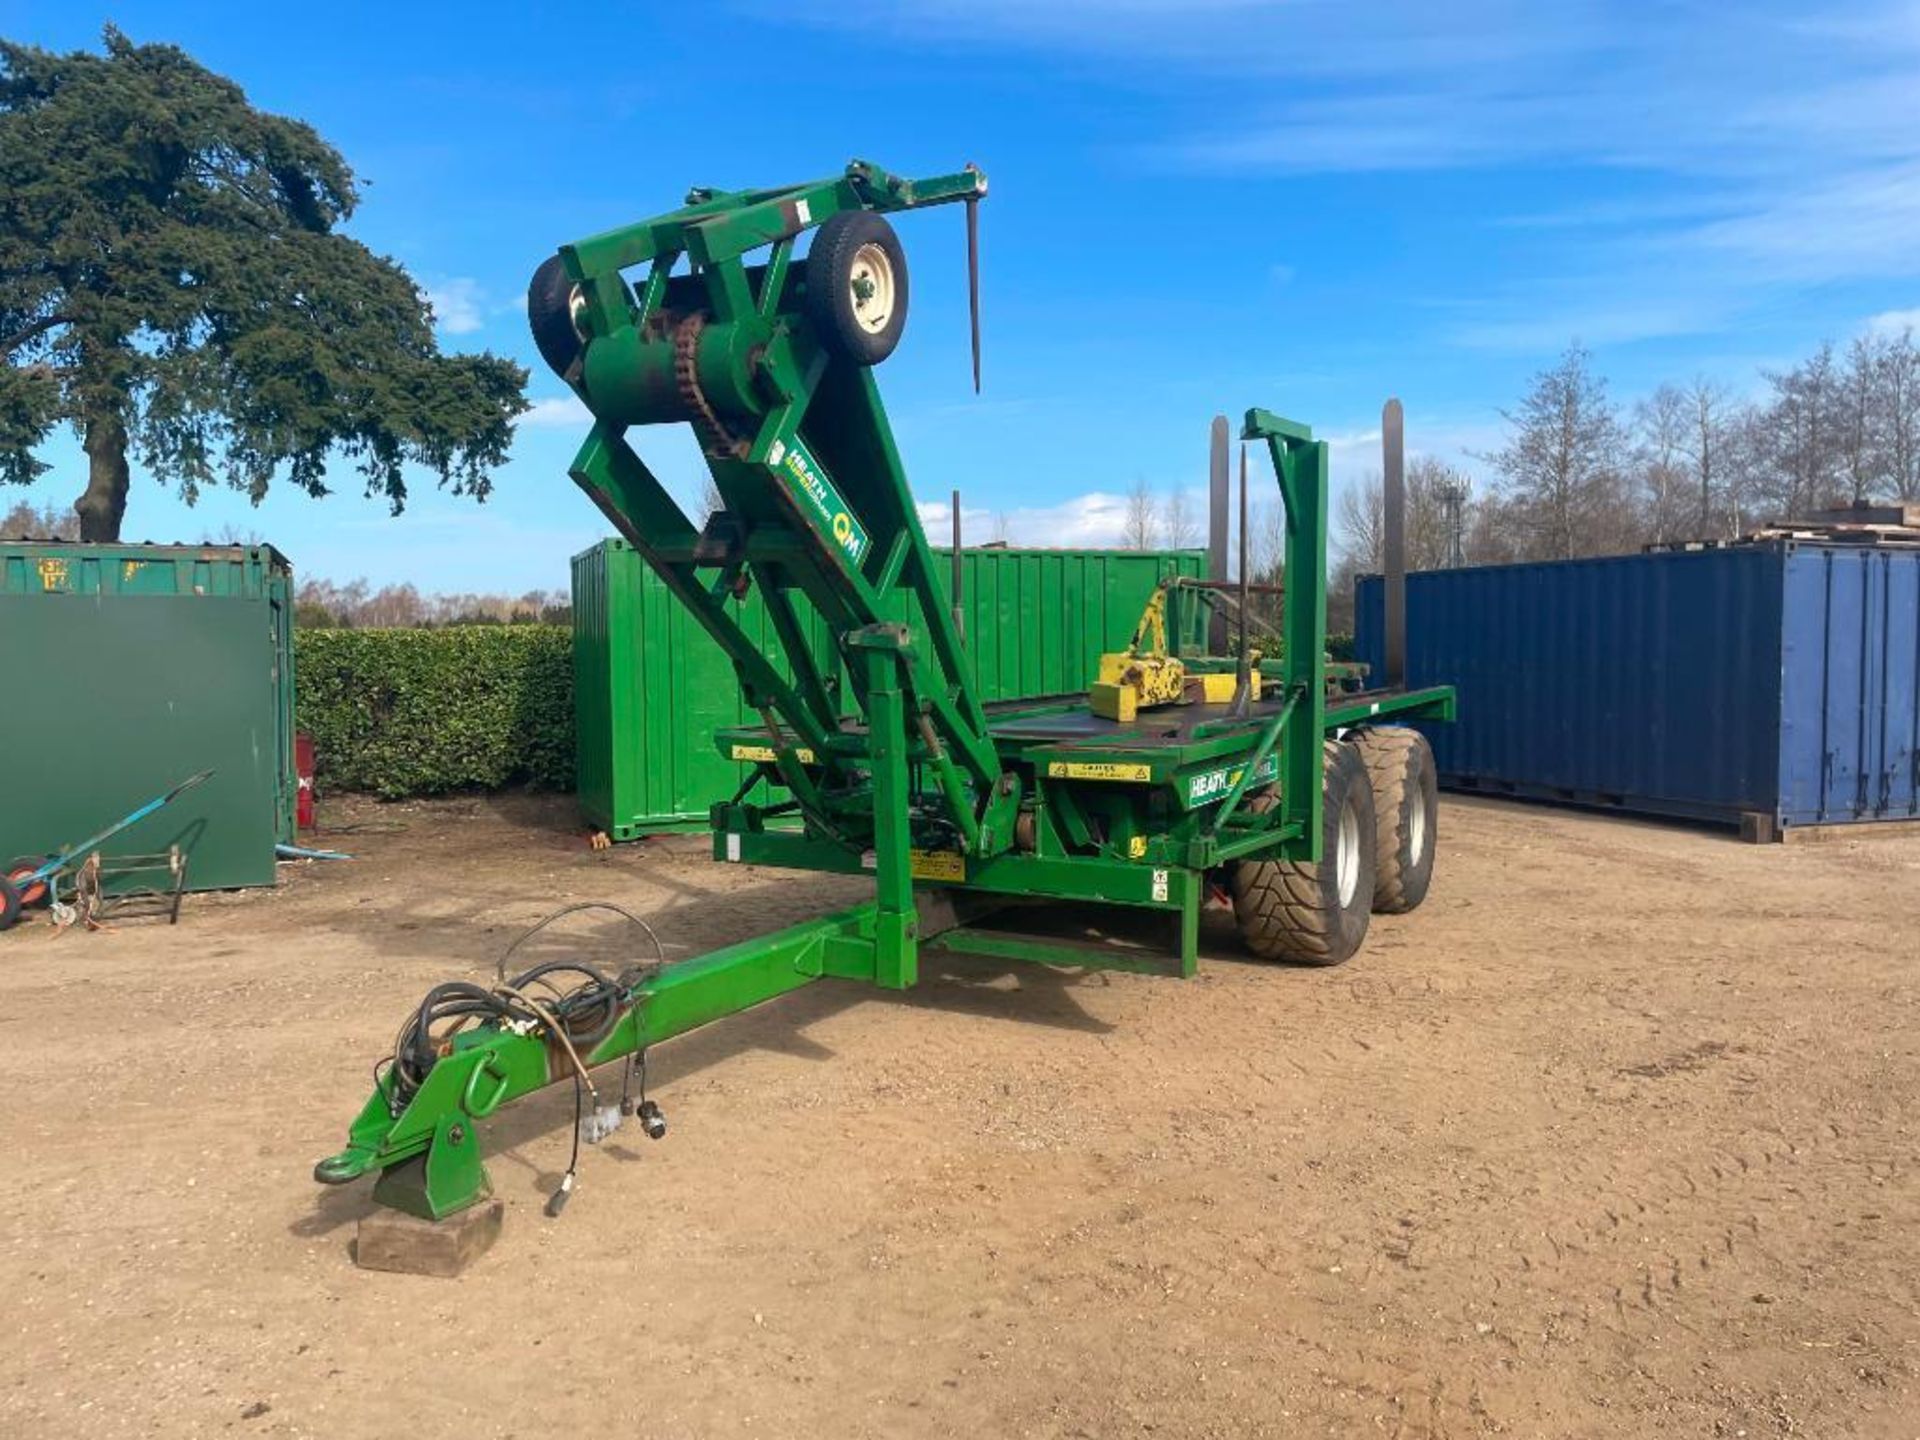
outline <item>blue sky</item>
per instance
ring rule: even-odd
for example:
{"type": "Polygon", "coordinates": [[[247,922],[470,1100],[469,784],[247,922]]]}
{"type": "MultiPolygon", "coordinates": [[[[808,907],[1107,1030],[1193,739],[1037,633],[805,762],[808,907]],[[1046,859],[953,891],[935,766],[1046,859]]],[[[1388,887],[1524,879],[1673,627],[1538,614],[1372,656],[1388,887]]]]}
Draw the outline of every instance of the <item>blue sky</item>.
{"type": "MultiPolygon", "coordinates": [[[[523,324],[524,278],[559,243],[672,207],[689,185],[756,186],[833,173],[855,154],[914,175],[980,163],[993,184],[982,214],[986,394],[974,399],[967,378],[963,237],[957,210],[901,219],[915,287],[907,338],[880,374],[917,494],[935,501],[959,486],[976,535],[1004,511],[1019,541],[1066,544],[1112,540],[1125,491],[1143,478],[1162,491],[1200,481],[1209,416],[1260,404],[1308,422],[1333,440],[1337,486],[1376,466],[1378,405],[1391,392],[1406,401],[1410,446],[1465,462],[1499,442],[1501,409],[1573,337],[1585,341],[1624,402],[1665,379],[1708,373],[1743,391],[1819,342],[1920,316],[1920,4],[1400,4],[1341,0],[951,0],[918,6],[851,0],[575,6],[580,24],[487,4],[298,7],[0,1],[0,34],[59,49],[91,46],[109,17],[138,41],[172,41],[244,85],[257,105],[306,118],[343,151],[366,185],[351,233],[402,262],[435,296],[445,344],[511,354],[534,366],[534,408],[486,506],[438,495],[425,479],[403,518],[390,519],[343,465],[334,497],[209,495],[190,511],[158,485],[136,479],[127,536],[194,539],[232,523],[276,543],[307,573],[456,590],[564,587],[567,558],[605,528],[564,474],[584,427],[564,388],[539,366],[523,324]]],[[[675,485],[695,494],[699,461],[683,428],[637,436],[675,485]]],[[[33,499],[71,499],[82,457],[64,440],[33,499]]]]}

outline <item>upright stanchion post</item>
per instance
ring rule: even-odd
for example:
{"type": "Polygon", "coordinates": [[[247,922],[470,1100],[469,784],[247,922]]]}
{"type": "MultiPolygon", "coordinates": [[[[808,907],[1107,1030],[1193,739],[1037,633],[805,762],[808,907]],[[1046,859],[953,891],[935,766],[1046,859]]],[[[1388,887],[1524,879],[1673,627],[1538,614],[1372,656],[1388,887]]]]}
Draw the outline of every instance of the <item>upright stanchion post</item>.
{"type": "MultiPolygon", "coordinates": [[[[1228,578],[1228,549],[1230,524],[1229,423],[1225,415],[1218,415],[1211,422],[1209,484],[1209,549],[1208,578],[1216,582],[1225,582],[1228,578]]],[[[1210,611],[1207,645],[1208,654],[1225,655],[1229,642],[1228,617],[1217,607],[1210,611]]]]}
{"type": "Polygon", "coordinates": [[[1406,583],[1404,421],[1402,405],[1397,398],[1389,398],[1383,409],[1382,434],[1383,455],[1384,681],[1388,687],[1401,688],[1406,685],[1406,583]]]}
{"type": "Polygon", "coordinates": [[[1240,447],[1239,540],[1238,654],[1237,679],[1232,711],[1237,716],[1247,714],[1251,706],[1252,668],[1249,624],[1250,591],[1248,461],[1245,442],[1240,447]]]}

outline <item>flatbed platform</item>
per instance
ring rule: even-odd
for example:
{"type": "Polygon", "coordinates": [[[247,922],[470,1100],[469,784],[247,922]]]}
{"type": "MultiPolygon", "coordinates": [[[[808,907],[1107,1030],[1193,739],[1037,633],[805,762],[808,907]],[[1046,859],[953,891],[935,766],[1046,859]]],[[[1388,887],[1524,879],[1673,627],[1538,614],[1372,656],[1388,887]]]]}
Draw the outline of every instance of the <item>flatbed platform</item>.
{"type": "MultiPolygon", "coordinates": [[[[1106,749],[1160,749],[1186,746],[1217,732],[1234,719],[1231,703],[1196,702],[1147,711],[1131,722],[1116,722],[1093,714],[1083,699],[1074,698],[1037,711],[1030,703],[1017,709],[989,714],[989,730],[995,741],[1063,747],[1085,745],[1106,749]]],[[[1326,720],[1330,728],[1339,728],[1384,715],[1438,707],[1450,702],[1451,691],[1444,686],[1424,689],[1381,688],[1329,698],[1326,720]]],[[[1249,706],[1243,728],[1256,729],[1270,720],[1280,707],[1278,690],[1272,688],[1249,706]]]]}

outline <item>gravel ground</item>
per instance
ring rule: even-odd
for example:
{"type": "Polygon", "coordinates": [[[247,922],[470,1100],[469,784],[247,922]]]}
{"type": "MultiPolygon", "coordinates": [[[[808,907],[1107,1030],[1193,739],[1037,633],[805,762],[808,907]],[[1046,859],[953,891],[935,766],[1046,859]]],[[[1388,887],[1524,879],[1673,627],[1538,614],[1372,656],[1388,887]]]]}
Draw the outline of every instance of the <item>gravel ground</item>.
{"type": "MultiPolygon", "coordinates": [[[[1263,966],[1240,955],[1225,917],[1209,913],[1197,979],[1025,970],[929,955],[921,988],[899,997],[827,981],[658,1049],[652,1073],[673,1134],[657,1146],[623,1133],[585,1157],[579,1193],[558,1222],[540,1212],[566,1158],[572,1093],[558,1086],[489,1122],[491,1169],[509,1212],[499,1246],[456,1282],[358,1271],[349,1250],[369,1187],[321,1191],[308,1170],[337,1146],[402,1015],[436,979],[485,976],[511,936],[561,902],[601,897],[639,909],[681,957],[856,899],[860,883],[712,865],[694,840],[590,851],[560,804],[516,799],[325,809],[355,863],[291,869],[278,891],[190,899],[181,923],[57,937],[37,926],[0,937],[0,1270],[6,1283],[0,1434],[540,1436],[576,1431],[644,1436],[1920,1436],[1920,1209],[1913,1102],[1920,1087],[1920,837],[1749,848],[1712,832],[1449,799],[1434,891],[1415,915],[1378,919],[1365,952],[1335,972],[1263,966]]],[[[633,943],[621,922],[579,916],[529,948],[619,956],[633,943]]]]}

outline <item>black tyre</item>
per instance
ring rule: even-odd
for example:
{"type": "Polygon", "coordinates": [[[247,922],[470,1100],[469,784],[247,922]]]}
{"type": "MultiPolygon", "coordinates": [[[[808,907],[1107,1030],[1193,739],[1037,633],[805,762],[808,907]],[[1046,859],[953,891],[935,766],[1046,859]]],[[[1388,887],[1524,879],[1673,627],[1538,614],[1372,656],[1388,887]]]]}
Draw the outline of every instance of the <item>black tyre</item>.
{"type": "Polygon", "coordinates": [[[576,324],[575,314],[578,303],[578,289],[567,275],[561,258],[557,254],[544,261],[534,273],[528,287],[527,308],[530,327],[539,352],[548,365],[564,379],[570,380],[584,350],[585,342],[576,324]]]}
{"type": "Polygon", "coordinates": [[[908,307],[908,280],[904,251],[887,219],[867,210],[840,212],[824,222],[815,236],[805,264],[805,312],[830,352],[864,367],[879,364],[894,351],[902,335],[908,307]]]}
{"type": "Polygon", "coordinates": [[[14,888],[22,909],[38,908],[51,902],[51,883],[30,878],[49,857],[24,856],[11,861],[3,873],[14,888]]]}
{"type": "MultiPolygon", "coordinates": [[[[1247,860],[1234,865],[1230,881],[1237,926],[1250,951],[1260,958],[1327,967],[1345,962],[1360,948],[1367,934],[1374,891],[1376,842],[1372,790],[1365,765],[1352,745],[1330,740],[1324,746],[1323,785],[1323,857],[1321,861],[1247,860]]],[[[1271,809],[1279,798],[1269,790],[1250,797],[1247,803],[1255,810],[1271,809]]]]}
{"type": "Polygon", "coordinates": [[[0,932],[10,929],[17,923],[21,913],[20,895],[11,882],[0,876],[0,932]]]}
{"type": "Polygon", "coordinates": [[[1386,914],[1408,913],[1422,903],[1430,886],[1438,840],[1437,778],[1430,746],[1422,734],[1400,725],[1362,731],[1351,739],[1367,769],[1374,798],[1377,840],[1374,912],[1386,914]]]}

